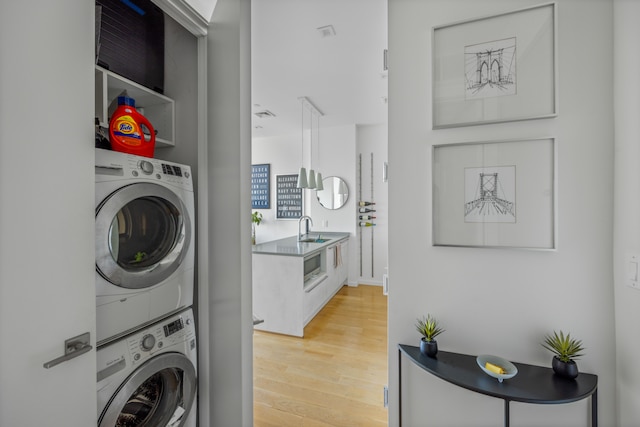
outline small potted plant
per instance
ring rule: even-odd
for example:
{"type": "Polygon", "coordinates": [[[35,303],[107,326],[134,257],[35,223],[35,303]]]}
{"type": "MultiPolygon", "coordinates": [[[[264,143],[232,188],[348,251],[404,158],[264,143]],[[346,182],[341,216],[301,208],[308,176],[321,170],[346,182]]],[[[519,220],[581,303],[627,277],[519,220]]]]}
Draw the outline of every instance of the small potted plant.
{"type": "Polygon", "coordinates": [[[256,211],[252,213],[252,245],[256,245],[256,226],[259,226],[263,219],[263,217],[261,213],[256,211]]]}
{"type": "Polygon", "coordinates": [[[415,324],[417,330],[422,336],[420,343],[420,352],[430,357],[434,357],[437,353],[438,349],[435,338],[444,331],[436,318],[428,314],[427,316],[417,320],[416,325],[415,324]]]}
{"type": "Polygon", "coordinates": [[[581,340],[572,339],[569,333],[565,335],[561,330],[558,334],[555,330],[552,335],[546,335],[542,346],[555,354],[552,360],[552,367],[555,373],[566,378],[576,378],[578,375],[578,368],[575,360],[581,357],[584,350],[581,340]]]}

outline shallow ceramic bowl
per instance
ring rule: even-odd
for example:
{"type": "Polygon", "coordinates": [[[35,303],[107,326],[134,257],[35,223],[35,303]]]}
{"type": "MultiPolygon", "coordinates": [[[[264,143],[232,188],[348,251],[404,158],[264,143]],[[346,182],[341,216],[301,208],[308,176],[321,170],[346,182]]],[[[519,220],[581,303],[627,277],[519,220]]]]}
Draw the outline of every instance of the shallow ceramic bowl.
{"type": "Polygon", "coordinates": [[[482,370],[488,375],[497,379],[500,383],[505,379],[513,378],[518,372],[517,368],[510,362],[500,357],[492,355],[479,355],[476,359],[477,363],[482,370]],[[491,371],[485,368],[485,363],[488,362],[502,367],[506,372],[506,374],[499,374],[491,371]]]}

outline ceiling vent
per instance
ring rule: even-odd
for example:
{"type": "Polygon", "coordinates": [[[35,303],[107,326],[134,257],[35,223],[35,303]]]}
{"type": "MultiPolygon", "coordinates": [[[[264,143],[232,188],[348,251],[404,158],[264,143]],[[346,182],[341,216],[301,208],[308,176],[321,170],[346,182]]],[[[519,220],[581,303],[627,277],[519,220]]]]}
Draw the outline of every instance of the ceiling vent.
{"type": "Polygon", "coordinates": [[[253,113],[259,118],[271,118],[276,117],[276,115],[268,110],[264,110],[253,113]]]}
{"type": "Polygon", "coordinates": [[[334,28],[332,25],[328,25],[326,26],[318,27],[317,30],[320,35],[321,38],[332,37],[336,35],[336,33],[334,28]]]}

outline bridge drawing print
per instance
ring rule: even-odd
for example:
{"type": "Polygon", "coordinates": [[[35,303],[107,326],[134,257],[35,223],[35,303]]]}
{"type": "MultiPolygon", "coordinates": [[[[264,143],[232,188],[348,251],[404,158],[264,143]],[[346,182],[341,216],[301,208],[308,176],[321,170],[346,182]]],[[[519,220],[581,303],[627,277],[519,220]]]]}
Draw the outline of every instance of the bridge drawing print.
{"type": "Polygon", "coordinates": [[[504,166],[502,167],[470,168],[465,168],[465,193],[464,216],[465,222],[504,223],[516,223],[515,166],[504,166]]]}
{"type": "Polygon", "coordinates": [[[465,60],[465,96],[467,100],[516,94],[516,37],[466,46],[464,50],[465,60]]]}

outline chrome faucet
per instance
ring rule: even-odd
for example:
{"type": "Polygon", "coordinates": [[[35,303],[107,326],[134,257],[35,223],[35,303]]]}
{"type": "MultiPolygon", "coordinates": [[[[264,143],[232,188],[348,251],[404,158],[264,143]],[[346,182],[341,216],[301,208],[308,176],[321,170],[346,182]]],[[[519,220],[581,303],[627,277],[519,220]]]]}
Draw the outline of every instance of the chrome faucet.
{"type": "Polygon", "coordinates": [[[313,225],[312,217],[304,215],[306,216],[302,216],[299,220],[298,237],[298,241],[302,240],[305,234],[309,234],[310,230],[309,223],[312,227],[313,225]],[[301,225],[304,219],[305,221],[306,219],[306,233],[302,234],[301,229],[301,225]]]}

